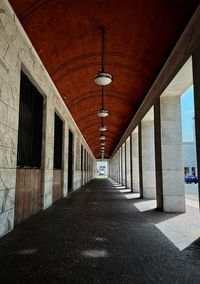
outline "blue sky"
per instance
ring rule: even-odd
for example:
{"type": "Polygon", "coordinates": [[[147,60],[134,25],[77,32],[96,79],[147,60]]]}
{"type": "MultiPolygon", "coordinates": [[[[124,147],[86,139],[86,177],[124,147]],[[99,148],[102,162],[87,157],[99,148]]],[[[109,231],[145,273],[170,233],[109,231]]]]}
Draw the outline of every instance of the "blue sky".
{"type": "Polygon", "coordinates": [[[193,86],[191,86],[181,97],[181,103],[182,121],[182,131],[183,141],[194,141],[193,131],[194,129],[194,124],[193,120],[194,114],[194,103],[193,90],[193,86]]]}

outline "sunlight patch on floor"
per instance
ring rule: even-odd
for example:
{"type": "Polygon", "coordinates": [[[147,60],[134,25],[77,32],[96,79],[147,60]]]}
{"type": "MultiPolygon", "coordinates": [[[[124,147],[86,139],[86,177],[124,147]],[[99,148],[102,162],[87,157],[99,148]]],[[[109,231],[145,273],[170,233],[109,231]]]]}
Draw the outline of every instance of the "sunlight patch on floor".
{"type": "Polygon", "coordinates": [[[22,255],[33,254],[37,252],[39,250],[35,249],[22,249],[15,252],[16,253],[22,255]]]}
{"type": "Polygon", "coordinates": [[[157,207],[157,203],[156,200],[147,200],[143,201],[143,199],[141,202],[135,203],[134,204],[137,209],[141,212],[143,212],[151,210],[156,208],[157,207]]]}
{"type": "Polygon", "coordinates": [[[109,253],[105,250],[103,249],[101,250],[86,250],[82,252],[83,256],[90,258],[102,258],[109,257],[109,253]]]}
{"type": "Polygon", "coordinates": [[[118,189],[126,189],[126,187],[124,186],[114,186],[118,189]]]}
{"type": "Polygon", "coordinates": [[[99,242],[105,242],[107,240],[105,238],[97,237],[94,239],[99,242]]]}
{"type": "Polygon", "coordinates": [[[130,193],[132,191],[129,189],[120,189],[119,191],[122,193],[130,193]]]}
{"type": "Polygon", "coordinates": [[[167,220],[156,225],[157,228],[181,251],[183,250],[200,237],[200,217],[199,212],[195,211],[191,209],[189,212],[180,215],[173,218],[167,220]]]}
{"type": "Polygon", "coordinates": [[[124,196],[128,199],[135,199],[140,197],[140,193],[130,193],[128,194],[124,194],[124,196]]]}
{"type": "Polygon", "coordinates": [[[199,209],[199,203],[200,202],[189,199],[187,199],[187,194],[186,197],[186,210],[188,211],[190,206],[195,207],[193,208],[199,209]]]}

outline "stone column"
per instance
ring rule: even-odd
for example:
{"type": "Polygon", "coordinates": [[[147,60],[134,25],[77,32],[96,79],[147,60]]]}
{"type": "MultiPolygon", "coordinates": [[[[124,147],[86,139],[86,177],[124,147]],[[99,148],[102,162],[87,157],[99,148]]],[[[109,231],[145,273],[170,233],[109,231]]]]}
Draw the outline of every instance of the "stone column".
{"type": "Polygon", "coordinates": [[[118,183],[120,183],[120,152],[118,149],[118,155],[117,164],[118,178],[118,183]]]}
{"type": "Polygon", "coordinates": [[[143,198],[143,182],[142,165],[142,130],[141,121],[138,126],[138,154],[139,170],[139,186],[140,194],[140,198],[143,198]]]}
{"type": "Polygon", "coordinates": [[[115,182],[116,180],[116,154],[113,158],[113,175],[115,182]]]}
{"type": "Polygon", "coordinates": [[[193,73],[194,93],[194,98],[195,118],[195,123],[196,143],[196,151],[197,169],[197,173],[199,180],[198,184],[199,200],[199,206],[200,204],[200,113],[199,109],[200,105],[200,46],[198,46],[198,47],[192,56],[193,68],[193,73]]]}
{"type": "MultiPolygon", "coordinates": [[[[142,121],[141,125],[142,131],[142,164],[143,184],[143,198],[152,198],[152,199],[156,198],[156,194],[155,173],[155,157],[154,136],[154,122],[153,118],[147,118],[145,117],[142,121]]],[[[146,116],[149,116],[148,112],[146,116]]]]}
{"type": "Polygon", "coordinates": [[[140,192],[140,182],[139,165],[139,155],[138,138],[138,127],[136,127],[132,134],[132,155],[133,173],[133,192],[140,192]]]}
{"type": "Polygon", "coordinates": [[[130,136],[126,141],[126,172],[127,182],[126,186],[127,188],[131,188],[131,178],[130,163],[130,136]]]}
{"type": "Polygon", "coordinates": [[[122,185],[125,185],[126,184],[125,175],[126,175],[125,168],[125,144],[123,144],[122,147],[122,185]]]}
{"type": "Polygon", "coordinates": [[[162,96],[158,101],[155,106],[155,131],[156,137],[155,141],[156,151],[156,168],[157,202],[158,208],[159,208],[166,212],[185,212],[185,202],[184,183],[183,168],[184,170],[183,161],[182,142],[181,119],[181,113],[180,96],[162,96]]]}
{"type": "Polygon", "coordinates": [[[125,186],[127,189],[127,156],[126,147],[127,149],[126,144],[127,143],[125,140],[124,147],[124,162],[125,176],[125,186]]]}
{"type": "Polygon", "coordinates": [[[121,182],[120,182],[122,186],[123,184],[123,153],[122,148],[121,146],[120,151],[121,152],[120,159],[121,173],[121,182]]]}
{"type": "Polygon", "coordinates": [[[133,192],[133,153],[132,149],[133,145],[132,140],[132,134],[131,132],[130,139],[130,184],[131,192],[133,192]]]}
{"type": "Polygon", "coordinates": [[[119,166],[118,164],[119,170],[119,184],[121,184],[121,147],[119,150],[119,166]]]}

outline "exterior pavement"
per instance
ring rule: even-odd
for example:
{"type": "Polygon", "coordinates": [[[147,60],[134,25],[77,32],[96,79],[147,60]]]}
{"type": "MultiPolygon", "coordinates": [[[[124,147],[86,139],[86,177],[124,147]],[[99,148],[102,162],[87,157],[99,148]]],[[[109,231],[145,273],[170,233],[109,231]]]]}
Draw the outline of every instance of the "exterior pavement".
{"type": "Polygon", "coordinates": [[[0,240],[0,283],[84,283],[88,284],[99,283],[121,283],[125,284],[150,283],[200,283],[200,238],[180,251],[156,225],[160,224],[178,217],[183,214],[168,214],[152,209],[141,211],[136,207],[142,201],[136,196],[128,199],[123,192],[107,179],[95,179],[86,186],[75,192],[68,197],[56,203],[48,209],[36,215],[19,225],[10,233],[0,240]]]}

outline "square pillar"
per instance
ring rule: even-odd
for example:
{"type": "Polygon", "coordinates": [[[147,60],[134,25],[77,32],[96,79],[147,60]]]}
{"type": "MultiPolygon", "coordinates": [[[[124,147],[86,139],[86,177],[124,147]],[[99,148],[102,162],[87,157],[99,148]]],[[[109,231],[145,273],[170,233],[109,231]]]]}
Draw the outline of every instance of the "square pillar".
{"type": "Polygon", "coordinates": [[[132,134],[131,132],[130,139],[130,146],[129,144],[130,148],[130,152],[129,150],[130,156],[129,154],[130,158],[130,184],[131,192],[133,192],[133,155],[132,146],[133,148],[132,144],[133,146],[132,141],[132,134]]]}
{"type": "Polygon", "coordinates": [[[138,125],[138,153],[139,169],[139,186],[140,194],[140,198],[143,198],[143,182],[142,165],[142,130],[141,121],[138,125]]]}
{"type": "Polygon", "coordinates": [[[118,177],[118,183],[120,183],[120,150],[118,150],[118,158],[117,163],[118,177]]]}
{"type": "Polygon", "coordinates": [[[157,204],[159,208],[166,212],[185,212],[185,200],[183,166],[182,136],[181,123],[181,113],[180,96],[162,96],[155,106],[155,129],[156,163],[156,167],[157,175],[156,173],[157,193],[157,204]]]}
{"type": "Polygon", "coordinates": [[[127,185],[126,183],[127,188],[131,188],[131,177],[130,162],[130,136],[126,141],[126,175],[127,185]]]}
{"type": "Polygon", "coordinates": [[[133,186],[133,192],[140,192],[140,184],[139,167],[139,155],[138,138],[138,127],[136,127],[132,134],[132,166],[133,186]]]}
{"type": "MultiPolygon", "coordinates": [[[[197,169],[197,174],[200,181],[200,113],[199,109],[200,105],[200,55],[200,45],[199,45],[196,50],[193,54],[192,57],[193,69],[193,73],[194,93],[194,99],[195,119],[195,125],[196,143],[196,149],[197,169]]],[[[199,180],[198,184],[199,202],[199,206],[200,204],[200,182],[199,180]]]]}
{"type": "Polygon", "coordinates": [[[122,146],[120,149],[120,168],[121,170],[120,179],[121,177],[120,182],[122,186],[123,184],[123,155],[122,146]]]}
{"type": "Polygon", "coordinates": [[[143,198],[148,198],[155,199],[156,197],[156,193],[155,172],[155,157],[154,136],[154,120],[147,120],[143,119],[141,123],[142,137],[142,165],[143,185],[143,198]]]}
{"type": "Polygon", "coordinates": [[[118,160],[119,164],[118,165],[119,177],[119,181],[118,182],[120,185],[121,181],[121,148],[119,149],[118,160]]]}
{"type": "Polygon", "coordinates": [[[127,144],[127,141],[125,141],[124,146],[124,163],[125,167],[124,165],[125,175],[125,186],[127,189],[127,146],[126,148],[127,144]]]}
{"type": "Polygon", "coordinates": [[[122,185],[125,185],[126,187],[126,172],[125,157],[125,144],[123,144],[122,147],[122,185]]]}

